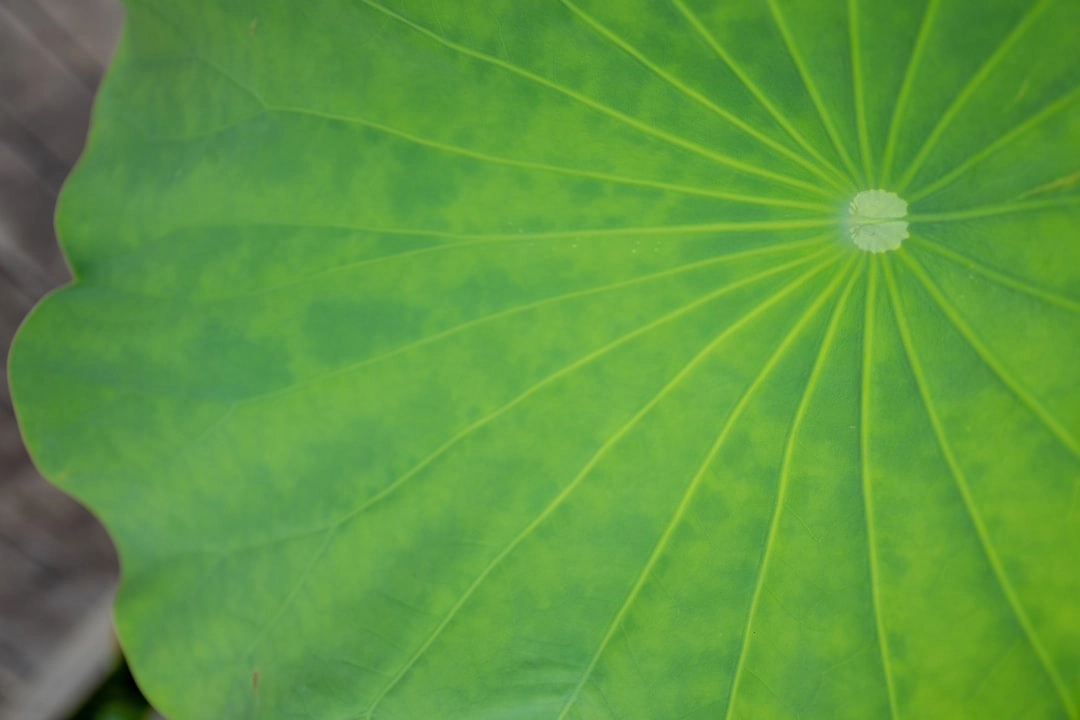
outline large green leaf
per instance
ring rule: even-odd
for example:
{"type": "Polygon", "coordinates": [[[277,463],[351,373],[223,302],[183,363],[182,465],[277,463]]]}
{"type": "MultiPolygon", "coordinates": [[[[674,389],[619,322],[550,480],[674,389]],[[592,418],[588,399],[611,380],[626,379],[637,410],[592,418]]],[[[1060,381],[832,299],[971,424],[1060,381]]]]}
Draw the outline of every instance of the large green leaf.
{"type": "Polygon", "coordinates": [[[45,474],[101,515],[118,543],[125,573],[116,614],[124,645],[147,694],[171,719],[258,718],[1077,718],[1080,705],[1080,172],[1079,3],[1074,0],[485,0],[143,0],[128,3],[128,30],[98,103],[89,151],[64,191],[58,226],[77,281],[42,302],[20,333],[11,357],[14,395],[29,449],[45,474]]]}

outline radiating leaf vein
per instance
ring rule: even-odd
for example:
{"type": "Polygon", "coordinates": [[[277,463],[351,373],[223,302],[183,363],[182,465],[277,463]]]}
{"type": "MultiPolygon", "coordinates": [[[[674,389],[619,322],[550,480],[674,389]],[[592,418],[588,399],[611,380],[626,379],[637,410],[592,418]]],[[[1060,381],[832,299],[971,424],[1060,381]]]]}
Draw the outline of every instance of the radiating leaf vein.
{"type": "MultiPolygon", "coordinates": [[[[508,402],[465,427],[376,494],[342,516],[327,524],[227,548],[213,548],[208,551],[224,555],[244,550],[248,550],[303,538],[343,525],[392,493],[466,437],[517,406],[544,388],[636,338],[646,334],[722,296],[806,264],[826,253],[829,248],[825,247],[820,251],[748,276],[703,295],[620,336],[600,347],[575,359],[551,374],[532,384],[508,402]]],[[[191,549],[190,553],[207,552],[207,549],[191,549]]]]}
{"type": "Polygon", "coordinates": [[[739,654],[731,683],[725,717],[731,719],[738,693],[763,587],[767,576],[781,516],[785,508],[795,442],[809,406],[809,402],[817,387],[826,358],[832,346],[845,306],[860,273],[852,272],[849,280],[836,303],[821,342],[789,430],[783,453],[776,496],[766,539],[756,575],[755,584],[740,644],[739,654]]]}
{"type": "Polygon", "coordinates": [[[779,154],[798,164],[838,190],[843,191],[843,186],[833,177],[826,173],[824,169],[804,156],[777,142],[712,101],[657,65],[631,44],[622,38],[588,14],[570,0],[559,0],[599,35],[613,44],[684,95],[779,154]]]}
{"type": "Polygon", "coordinates": [[[1018,22],[956,96],[938,120],[907,169],[897,184],[896,193],[902,193],[920,169],[945,131],[971,97],[986,79],[996,68],[1016,43],[1026,32],[1038,17],[1053,0],[1039,0],[1030,6],[1023,18],[1018,22]]]}
{"type": "MultiPolygon", "coordinates": [[[[496,567],[559,507],[566,501],[606,454],[643,418],[693,371],[715,348],[739,329],[749,323],[834,262],[830,260],[813,267],[758,304],[710,341],[700,350],[643,406],[602,444],[573,478],[540,513],[517,534],[489,563],[473,581],[421,646],[376,697],[367,713],[368,720],[374,717],[375,709],[431,646],[496,567]]],[[[580,691],[590,672],[586,671],[575,693],[580,691]]],[[[564,716],[572,700],[563,709],[560,718],[564,716]]],[[[609,636],[618,626],[614,623],[609,632],[609,636]]]]}
{"type": "Polygon", "coordinates": [[[872,429],[870,422],[874,336],[875,332],[875,313],[877,306],[878,256],[871,256],[864,305],[863,340],[859,424],[861,482],[867,537],[868,559],[870,571],[870,591],[881,665],[887,691],[891,718],[899,718],[899,713],[887,634],[880,595],[880,570],[877,553],[877,542],[870,455],[872,429]]]}
{"type": "Polygon", "coordinates": [[[940,308],[946,317],[982,360],[998,378],[1044,425],[1076,458],[1080,459],[1080,445],[1063,424],[1044,408],[1040,402],[1031,394],[993,354],[982,342],[956,310],[922,267],[910,253],[900,253],[900,257],[911,270],[940,308]]]}
{"type": "MultiPolygon", "coordinates": [[[[570,374],[622,344],[689,312],[699,306],[739,287],[781,272],[783,265],[709,293],[701,298],[645,325],[588,354],[532,385],[509,402],[463,429],[381,491],[330,525],[296,535],[289,539],[325,532],[326,536],[306,563],[278,608],[256,634],[244,654],[252,653],[272,627],[276,625],[298,596],[319,561],[329,549],[336,534],[351,520],[402,487],[405,483],[463,439],[523,402],[529,397],[558,379],[570,374]]],[[[722,341],[787,296],[834,261],[830,260],[815,266],[757,305],[706,345],[644,406],[621,428],[608,439],[564,489],[492,560],[470,585],[424,643],[374,699],[365,716],[373,719],[375,709],[408,672],[448,625],[495,568],[507,556],[568,498],[604,455],[712,351],[722,341]]],[[[796,260],[787,267],[804,263],[796,260]]]]}
{"type": "Polygon", "coordinates": [[[824,203],[794,200],[786,197],[758,196],[633,177],[615,173],[609,173],[510,158],[486,153],[420,136],[386,125],[355,116],[319,111],[297,107],[271,106],[270,111],[311,116],[366,127],[432,149],[494,164],[552,173],[598,181],[653,188],[675,192],[759,205],[819,210],[831,210],[830,206],[824,203]]]}
{"type": "Polygon", "coordinates": [[[761,247],[697,261],[647,275],[598,286],[562,293],[474,318],[400,346],[375,356],[368,357],[314,377],[305,378],[272,390],[247,396],[238,402],[241,404],[274,398],[354,372],[360,369],[444,339],[482,324],[562,301],[615,290],[719,263],[760,254],[796,249],[822,241],[822,235],[810,239],[777,245],[761,247]]]}
{"type": "Polygon", "coordinates": [[[852,190],[850,179],[825,158],[817,148],[810,144],[787,117],[777,109],[760,88],[733,59],[716,38],[704,25],[698,16],[689,9],[682,0],[672,0],[675,6],[710,47],[776,121],[806,152],[843,183],[847,183],[846,190],[852,190]]]}
{"type": "Polygon", "coordinates": [[[912,50],[905,71],[889,123],[880,176],[882,185],[891,187],[891,176],[901,124],[906,112],[907,104],[914,85],[914,77],[919,66],[936,16],[940,0],[928,0],[912,50]]]}
{"type": "Polygon", "coordinates": [[[827,197],[829,193],[819,186],[739,160],[733,157],[714,151],[614,109],[590,97],[523,68],[455,42],[423,26],[372,0],[360,0],[366,5],[390,17],[455,52],[502,69],[543,87],[547,88],[640,131],[670,144],[682,148],[723,165],[751,174],[827,197]]]}
{"type": "Polygon", "coordinates": [[[1080,302],[1029,284],[996,270],[965,255],[958,253],[920,235],[912,234],[911,242],[951,261],[960,267],[980,274],[1003,287],[1020,292],[1047,303],[1080,314],[1080,302]]]}
{"type": "Polygon", "coordinates": [[[911,222],[943,223],[968,220],[1061,207],[1063,208],[1080,206],[1080,196],[1067,196],[1063,197],[1041,200],[1010,202],[974,207],[955,211],[910,214],[906,217],[911,222]]]}
{"type": "Polygon", "coordinates": [[[1068,91],[1011,129],[1005,132],[954,168],[939,178],[918,189],[916,192],[907,194],[908,203],[913,203],[937,191],[951,183],[984,160],[1010,144],[1073,103],[1080,95],[1080,85],[1068,91]]]}
{"type": "MultiPolygon", "coordinates": [[[[189,59],[202,63],[242,90],[260,104],[262,111],[194,134],[147,139],[152,142],[183,142],[210,137],[243,125],[268,114],[288,114],[312,117],[360,126],[399,138],[425,147],[490,163],[607,182],[654,188],[687,194],[704,196],[752,204],[831,211],[826,203],[801,201],[785,197],[758,196],[632,177],[616,173],[609,173],[510,158],[482,152],[413,134],[394,127],[357,116],[303,107],[271,104],[252,88],[243,83],[218,65],[198,55],[189,59]]],[[[836,180],[822,178],[834,185],[836,180]]],[[[818,170],[811,162],[809,169],[818,170]]]]}
{"type": "Polygon", "coordinates": [[[775,0],[768,0],[768,5],[776,26],[784,40],[787,50],[799,73],[823,124],[836,150],[853,178],[857,178],[859,174],[847,151],[846,147],[839,135],[817,87],[801,54],[795,44],[789,28],[775,0]]]}
{"type": "Polygon", "coordinates": [[[845,265],[799,318],[785,336],[757,375],[741,395],[725,421],[722,428],[684,492],[676,509],[654,547],[629,592],[615,614],[589,663],[584,670],[581,678],[570,694],[556,720],[563,720],[576,701],[581,691],[590,678],[605,650],[646,583],[657,563],[666,550],[671,538],[679,527],[705,475],[749,401],[771,372],[790,349],[801,332],[839,285],[847,266],[845,265]]]}
{"type": "Polygon", "coordinates": [[[1004,565],[995,548],[989,531],[977,507],[963,472],[947,439],[943,425],[934,406],[925,374],[920,363],[890,264],[886,259],[884,268],[886,283],[893,311],[907,359],[940,450],[949,468],[983,552],[992,570],[996,581],[1027,641],[1037,656],[1069,717],[1076,718],[1077,710],[1064,681],[1052,658],[1040,639],[1024,606],[1005,569],[1004,565]]]}
{"type": "Polygon", "coordinates": [[[849,37],[852,69],[853,95],[854,99],[857,129],[865,183],[868,188],[874,186],[873,165],[872,152],[870,147],[865,104],[865,96],[863,66],[860,40],[859,23],[858,0],[847,0],[849,37]]]}

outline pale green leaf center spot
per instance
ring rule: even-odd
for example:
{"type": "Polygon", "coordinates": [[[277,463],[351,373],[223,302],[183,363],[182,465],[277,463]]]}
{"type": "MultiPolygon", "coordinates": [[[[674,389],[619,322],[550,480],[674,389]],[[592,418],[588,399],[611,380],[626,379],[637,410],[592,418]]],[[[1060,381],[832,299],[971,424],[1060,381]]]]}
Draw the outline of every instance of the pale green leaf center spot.
{"type": "Polygon", "coordinates": [[[903,239],[908,238],[908,222],[903,219],[907,217],[907,203],[894,193],[883,190],[866,190],[857,194],[850,203],[850,213],[849,224],[851,236],[855,245],[865,251],[878,253],[898,249],[903,239]]]}

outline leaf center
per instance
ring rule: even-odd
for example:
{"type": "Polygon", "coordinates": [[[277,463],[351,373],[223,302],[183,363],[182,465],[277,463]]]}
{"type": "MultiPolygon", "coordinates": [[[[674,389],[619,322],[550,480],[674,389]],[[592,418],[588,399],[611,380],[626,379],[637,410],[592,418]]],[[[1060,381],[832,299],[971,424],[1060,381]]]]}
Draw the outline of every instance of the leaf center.
{"type": "Polygon", "coordinates": [[[909,237],[908,224],[904,219],[907,215],[907,203],[894,193],[883,190],[866,190],[857,194],[850,203],[849,227],[852,240],[856,246],[865,251],[878,253],[898,249],[905,238],[909,237]]]}

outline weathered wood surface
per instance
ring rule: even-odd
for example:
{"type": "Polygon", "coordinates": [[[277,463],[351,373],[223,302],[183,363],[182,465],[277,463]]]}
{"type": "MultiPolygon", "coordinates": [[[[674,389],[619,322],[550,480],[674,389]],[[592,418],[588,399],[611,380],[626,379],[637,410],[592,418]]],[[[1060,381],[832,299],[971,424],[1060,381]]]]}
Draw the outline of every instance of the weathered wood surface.
{"type": "MultiPolygon", "coordinates": [[[[116,580],[116,558],[106,535],[92,515],[43,480],[32,467],[17,432],[5,375],[0,382],[0,718],[7,720],[42,720],[65,717],[109,670],[118,655],[111,631],[110,603],[116,580]]],[[[61,183],[80,153],[84,141],[93,94],[116,41],[122,17],[117,0],[0,0],[0,341],[5,357],[15,330],[32,305],[48,291],[68,281],[69,274],[53,234],[52,212],[61,183]]]]}

